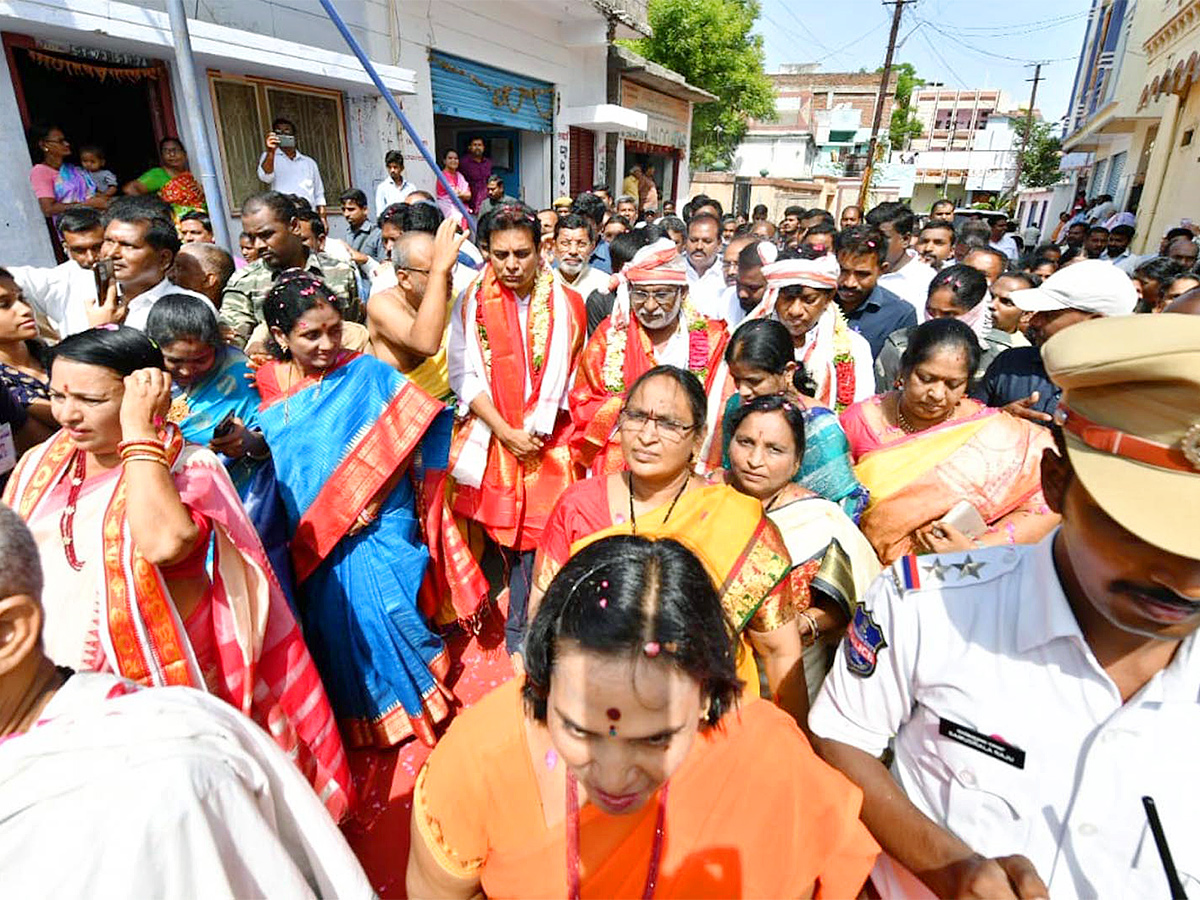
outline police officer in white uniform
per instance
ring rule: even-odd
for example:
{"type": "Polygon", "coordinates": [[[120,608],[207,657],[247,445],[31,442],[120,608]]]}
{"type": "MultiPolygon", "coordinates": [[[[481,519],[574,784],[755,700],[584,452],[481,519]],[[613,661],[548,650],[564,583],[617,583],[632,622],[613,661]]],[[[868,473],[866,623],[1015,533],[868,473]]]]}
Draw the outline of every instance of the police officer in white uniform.
{"type": "Polygon", "coordinates": [[[1195,632],[1200,623],[1200,318],[1181,314],[1098,319],[1064,330],[1042,348],[1047,372],[1064,390],[1056,436],[1061,455],[1047,450],[1041,469],[1046,502],[1062,515],[1062,526],[1041,543],[901,559],[875,581],[859,607],[809,719],[817,749],[864,790],[863,819],[885,851],[871,877],[882,897],[1164,897],[1200,894],[1200,656],[1195,632]],[[1178,880],[1173,890],[1142,797],[1152,797],[1178,880]],[[894,740],[891,772],[878,759],[894,740]]]}

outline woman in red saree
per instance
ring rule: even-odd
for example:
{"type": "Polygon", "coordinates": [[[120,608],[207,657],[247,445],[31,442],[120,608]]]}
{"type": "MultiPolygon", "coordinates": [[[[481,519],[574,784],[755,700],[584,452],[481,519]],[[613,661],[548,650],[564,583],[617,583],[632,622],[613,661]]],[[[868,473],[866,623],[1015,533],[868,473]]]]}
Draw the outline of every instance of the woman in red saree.
{"type": "Polygon", "coordinates": [[[296,760],[335,817],[345,813],[351,798],[347,761],[320,678],[256,534],[219,459],[207,449],[185,444],[175,425],[159,425],[170,403],[170,378],[164,370],[161,353],[139,330],[112,326],[76,334],[56,346],[50,365],[51,407],[63,430],[25,455],[8,482],[4,498],[27,521],[39,545],[46,579],[44,642],[56,663],[86,670],[111,671],[146,685],[183,685],[208,690],[255,719],[296,760]]]}
{"type": "Polygon", "coordinates": [[[1054,446],[1048,429],[988,407],[966,396],[981,350],[973,331],[960,320],[947,318],[928,321],[914,331],[901,362],[899,389],[853,405],[840,418],[856,462],[855,473],[871,495],[859,525],[885,566],[908,553],[968,550],[984,544],[1034,543],[1055,527],[1059,518],[1046,507],[1041,491],[1040,466],[1043,452],[1054,446]],[[971,536],[963,532],[962,523],[977,517],[987,526],[971,536]]]}

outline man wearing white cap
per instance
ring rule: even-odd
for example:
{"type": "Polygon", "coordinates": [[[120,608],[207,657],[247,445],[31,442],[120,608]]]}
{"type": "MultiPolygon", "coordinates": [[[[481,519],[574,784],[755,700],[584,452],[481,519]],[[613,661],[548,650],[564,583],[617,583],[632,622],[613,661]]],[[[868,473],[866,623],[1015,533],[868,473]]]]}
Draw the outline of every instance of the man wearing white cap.
{"type": "Polygon", "coordinates": [[[818,404],[839,413],[848,406],[875,394],[875,379],[870,345],[862,335],[851,329],[834,299],[841,269],[835,256],[826,255],[812,259],[803,258],[793,251],[784,251],[779,259],[761,267],[766,280],[766,291],[760,303],[747,318],[769,317],[777,319],[786,327],[793,340],[795,358],[815,384],[814,398],[818,404]]]}
{"type": "Polygon", "coordinates": [[[574,429],[571,444],[573,458],[599,476],[622,470],[624,463],[615,430],[627,387],[645,372],[658,365],[672,365],[695,372],[705,383],[711,426],[697,467],[703,469],[714,441],[719,456],[720,415],[732,390],[723,356],[729,335],[724,322],[699,315],[690,307],[686,262],[671,239],[663,238],[641,249],[622,271],[612,314],[595,330],[583,352],[569,400],[574,429]]]}
{"type": "Polygon", "coordinates": [[[1000,407],[1013,414],[1045,424],[1051,420],[1060,392],[1048,376],[1041,357],[1040,347],[1052,336],[1071,326],[1093,318],[1132,315],[1137,303],[1137,294],[1130,279],[1116,267],[1102,260],[1084,260],[1060,269],[1045,280],[1040,287],[1013,291],[1009,295],[1012,303],[1023,312],[1032,314],[1026,333],[1034,346],[1012,348],[1000,354],[987,370],[982,383],[982,395],[989,406],[1000,407]]]}
{"type": "Polygon", "coordinates": [[[1200,897],[1200,826],[1193,750],[1200,738],[1200,519],[1200,319],[1166,314],[1086,321],[1050,339],[1042,349],[1045,368],[1063,393],[1053,427],[1056,449],[1045,449],[1040,472],[1046,503],[1063,517],[1060,528],[1039,543],[901,558],[866,591],[808,720],[818,752],[863,789],[862,819],[884,850],[870,879],[881,897],[1200,897]],[[892,746],[891,772],[878,758],[892,746]]]}

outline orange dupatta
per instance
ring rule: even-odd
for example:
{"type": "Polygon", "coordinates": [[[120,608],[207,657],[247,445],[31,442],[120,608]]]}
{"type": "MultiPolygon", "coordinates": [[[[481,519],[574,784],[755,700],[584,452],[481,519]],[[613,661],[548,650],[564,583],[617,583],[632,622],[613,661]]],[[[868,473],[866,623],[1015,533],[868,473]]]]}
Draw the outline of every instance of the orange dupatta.
{"type": "MultiPolygon", "coordinates": [[[[859,820],[862,791],[817,757],[792,720],[770,703],[755,703],[729,712],[718,726],[700,734],[671,782],[665,821],[665,837],[655,898],[852,897],[864,883],[880,849],[859,820]]],[[[484,895],[494,897],[560,898],[567,896],[565,825],[558,810],[545,805],[534,773],[519,680],[513,678],[458,716],[417,777],[413,810],[417,831],[440,866],[458,878],[478,878],[484,895]]],[[[654,834],[656,798],[630,815],[608,816],[589,804],[580,810],[581,893],[584,898],[642,897],[654,834]]]]}
{"type": "MultiPolygon", "coordinates": [[[[568,322],[555,322],[553,298],[546,298],[548,322],[542,335],[536,320],[542,313],[533,307],[538,301],[536,288],[523,336],[514,294],[500,282],[489,263],[478,285],[476,321],[464,323],[466,330],[475,329],[483,351],[487,378],[493,403],[505,422],[515,428],[524,428],[525,416],[536,407],[554,328],[570,328],[570,358],[576,359],[582,345],[585,317],[582,300],[576,292],[554,283],[550,290],[564,290],[570,315],[568,322]],[[526,374],[532,379],[529,401],[525,400],[526,374]]],[[[570,419],[561,418],[533,463],[523,463],[493,436],[488,445],[486,465],[479,489],[460,483],[455,485],[452,506],[456,515],[479,522],[499,545],[521,550],[534,549],[548,515],[564,489],[579,478],[567,445],[570,432],[570,419]]],[[[458,422],[450,455],[451,471],[470,434],[473,413],[458,422]]]]}

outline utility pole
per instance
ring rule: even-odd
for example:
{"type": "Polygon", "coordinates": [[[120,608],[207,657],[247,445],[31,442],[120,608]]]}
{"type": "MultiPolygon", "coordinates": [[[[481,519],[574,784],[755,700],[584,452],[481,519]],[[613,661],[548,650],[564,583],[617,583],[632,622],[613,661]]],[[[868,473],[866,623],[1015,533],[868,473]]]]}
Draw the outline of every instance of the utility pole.
{"type": "Polygon", "coordinates": [[[891,71],[893,58],[903,7],[908,0],[891,0],[895,8],[882,75],[877,97],[866,163],[863,173],[858,204],[865,212],[870,182],[872,177],[878,137],[891,71]]]}
{"type": "Polygon", "coordinates": [[[1019,190],[1019,182],[1022,169],[1023,158],[1027,148],[1032,128],[1034,107],[1038,84],[1042,80],[1040,73],[1043,63],[1037,63],[1035,67],[1035,76],[1031,79],[1025,79],[1032,82],[1030,99],[1026,117],[1026,126],[1021,145],[1021,149],[1016,160],[1015,173],[1013,185],[1013,197],[1015,202],[1016,195],[1019,190]]]}

